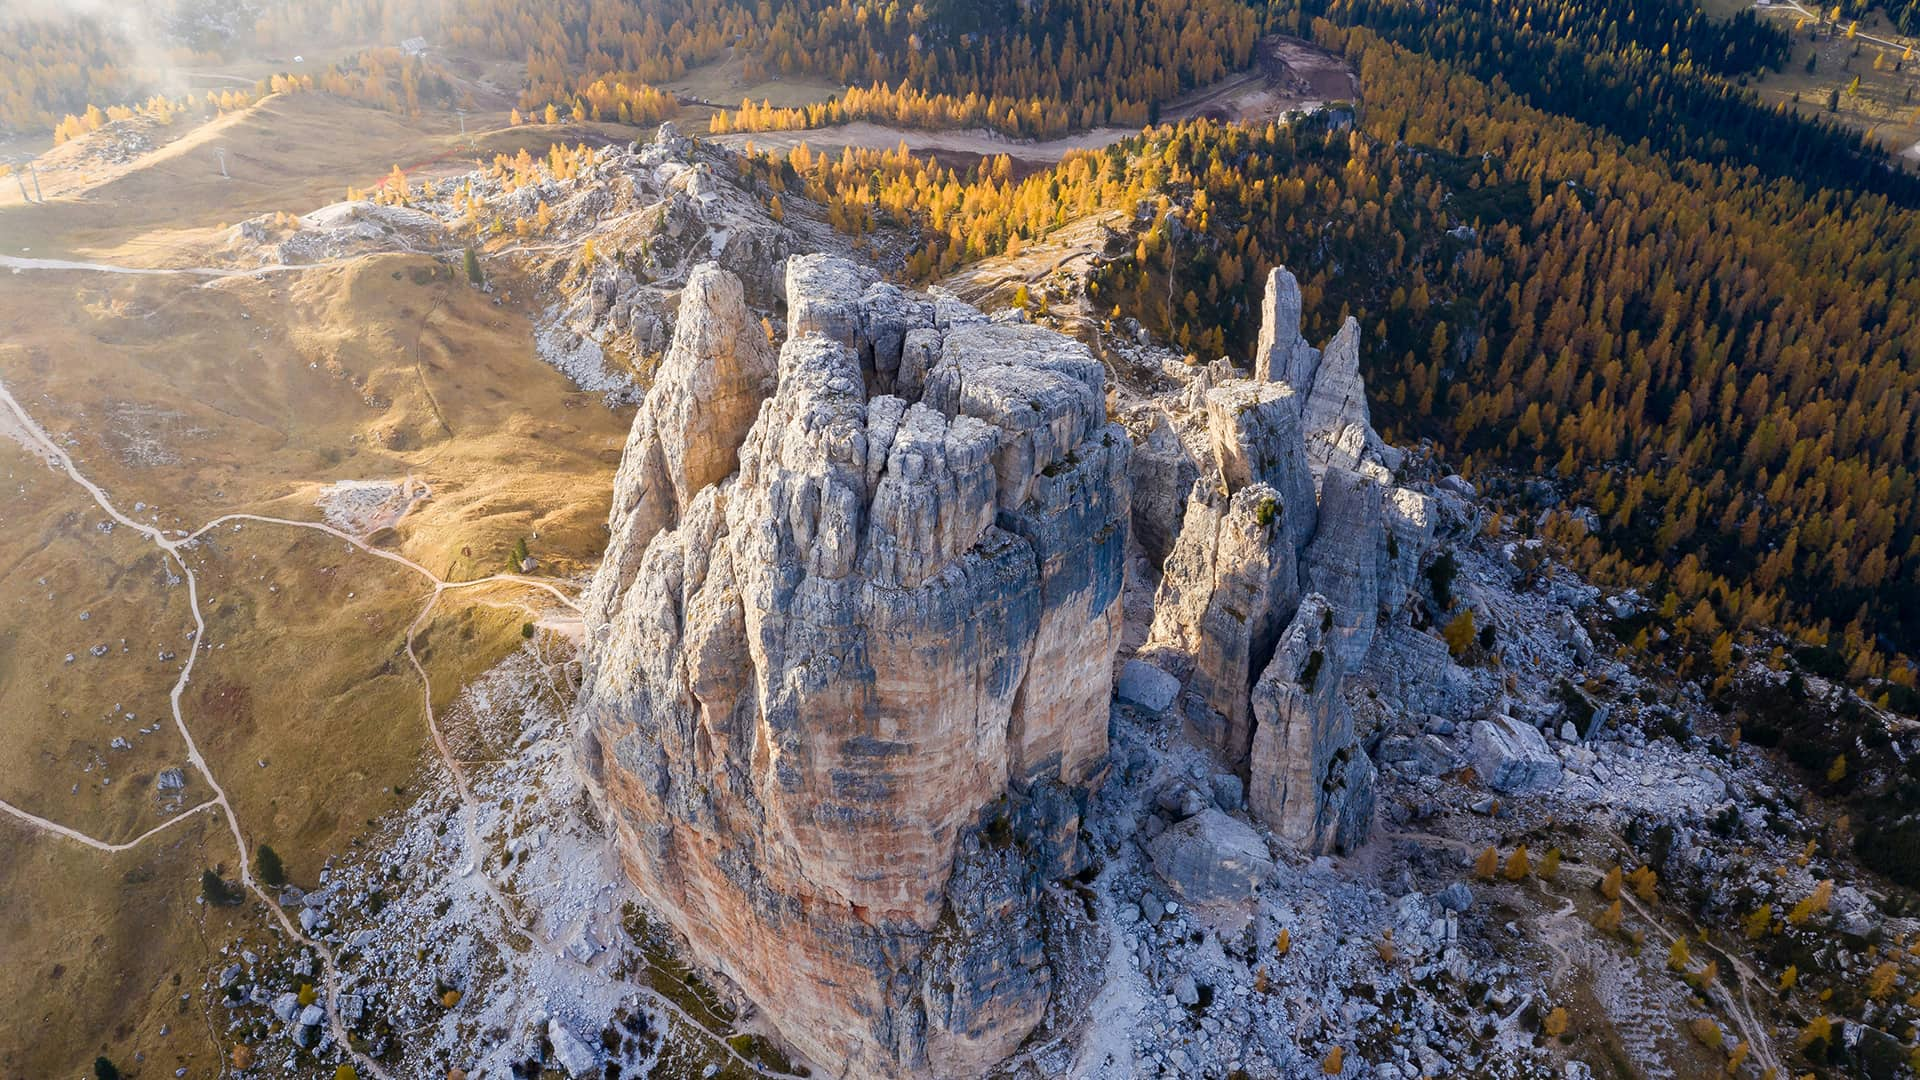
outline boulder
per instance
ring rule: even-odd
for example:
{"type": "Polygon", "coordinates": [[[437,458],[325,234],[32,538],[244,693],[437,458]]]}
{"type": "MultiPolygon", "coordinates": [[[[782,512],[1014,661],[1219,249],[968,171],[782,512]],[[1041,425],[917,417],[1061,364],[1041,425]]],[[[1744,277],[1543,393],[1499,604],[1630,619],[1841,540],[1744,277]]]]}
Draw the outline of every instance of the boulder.
{"type": "Polygon", "coordinates": [[[1245,785],[1238,776],[1228,773],[1217,773],[1209,777],[1209,784],[1215,805],[1221,809],[1230,813],[1240,811],[1244,802],[1245,785]]]}
{"type": "Polygon", "coordinates": [[[600,1075],[600,1055],[569,1030],[558,1018],[549,1020],[547,1027],[547,1040],[553,1049],[553,1058],[569,1078],[579,1080],[600,1075]]]}
{"type": "Polygon", "coordinates": [[[1469,733],[1472,763],[1480,778],[1496,791],[1508,794],[1527,794],[1550,791],[1559,785],[1562,765],[1539,730],[1512,717],[1497,715],[1473,723],[1469,733]]]}
{"type": "Polygon", "coordinates": [[[1381,762],[1397,766],[1403,774],[1416,777],[1444,775],[1455,767],[1455,756],[1450,745],[1446,741],[1431,733],[1423,733],[1408,737],[1394,737],[1383,740],[1378,751],[1381,762]]]}
{"type": "Polygon", "coordinates": [[[1172,993],[1176,1001],[1183,1006],[1192,1006],[1197,1005],[1200,999],[1197,983],[1191,974],[1183,973],[1176,977],[1172,986],[1172,993]]]}
{"type": "Polygon", "coordinates": [[[1180,690],[1180,681],[1153,665],[1137,660],[1129,660],[1122,668],[1115,685],[1116,697],[1146,712],[1161,713],[1171,707],[1180,690]]]}
{"type": "Polygon", "coordinates": [[[1275,869],[1266,846],[1250,825],[1212,807],[1167,829],[1148,845],[1154,871],[1184,900],[1194,906],[1244,903],[1275,869]]]}
{"type": "Polygon", "coordinates": [[[1590,636],[1571,610],[1557,613],[1553,621],[1553,628],[1556,638],[1568,646],[1576,661],[1583,665],[1591,662],[1594,654],[1594,646],[1590,636]]]}

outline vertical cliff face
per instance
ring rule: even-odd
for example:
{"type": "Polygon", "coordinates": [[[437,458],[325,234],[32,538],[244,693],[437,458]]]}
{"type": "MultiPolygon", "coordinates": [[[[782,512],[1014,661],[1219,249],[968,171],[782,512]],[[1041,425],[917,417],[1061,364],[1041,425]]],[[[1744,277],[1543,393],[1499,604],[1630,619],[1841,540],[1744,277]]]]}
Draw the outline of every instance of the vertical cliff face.
{"type": "Polygon", "coordinates": [[[603,624],[613,616],[651,539],[677,519],[698,493],[735,470],[738,449],[775,384],[774,350],[748,309],[739,278],[708,263],[692,270],[682,294],[682,311],[696,315],[675,333],[633,424],[616,478],[609,550],[588,594],[589,619],[603,624]]]}
{"type": "Polygon", "coordinates": [[[1251,707],[1257,722],[1250,753],[1249,809],[1284,839],[1308,851],[1347,850],[1364,840],[1370,822],[1373,769],[1356,741],[1352,717],[1340,692],[1346,673],[1340,651],[1333,643],[1334,610],[1325,597],[1313,592],[1302,601],[1265,671],[1253,687],[1251,707]]]}
{"type": "Polygon", "coordinates": [[[1224,361],[1194,374],[1189,403],[1204,413],[1211,457],[1195,482],[1155,600],[1153,628],[1142,654],[1183,680],[1182,712],[1189,733],[1247,779],[1250,808],[1277,833],[1312,851],[1344,850],[1364,840],[1371,817],[1373,766],[1360,746],[1341,696],[1341,681],[1366,661],[1379,620],[1406,604],[1433,529],[1431,500],[1392,483],[1402,455],[1372,429],[1359,371],[1359,324],[1350,318],[1324,349],[1315,350],[1299,336],[1301,300],[1293,275],[1278,267],[1269,275],[1252,378],[1240,378],[1224,361]]]}
{"type": "Polygon", "coordinates": [[[1084,864],[1076,840],[1084,784],[1106,759],[1107,711],[1129,511],[1126,436],[1104,417],[1104,369],[1080,344],[1037,327],[994,323],[947,298],[910,295],[841,260],[806,256],[787,265],[788,338],[775,362],[728,274],[702,270],[688,286],[666,365],[639,416],[617,481],[609,553],[592,586],[585,754],[604,791],[631,877],[705,962],[739,983],[796,1049],[837,1076],[969,1075],[1011,1052],[1043,1014],[1051,987],[1034,924],[1039,888],[1084,864]],[[987,842],[1012,829],[1020,844],[987,842]]]}
{"type": "Polygon", "coordinates": [[[1229,763],[1243,762],[1250,746],[1252,722],[1248,707],[1248,690],[1267,662],[1299,599],[1296,557],[1279,492],[1262,482],[1230,494],[1203,478],[1190,494],[1180,538],[1166,563],[1146,652],[1185,682],[1188,699],[1186,715],[1192,733],[1229,763]]]}

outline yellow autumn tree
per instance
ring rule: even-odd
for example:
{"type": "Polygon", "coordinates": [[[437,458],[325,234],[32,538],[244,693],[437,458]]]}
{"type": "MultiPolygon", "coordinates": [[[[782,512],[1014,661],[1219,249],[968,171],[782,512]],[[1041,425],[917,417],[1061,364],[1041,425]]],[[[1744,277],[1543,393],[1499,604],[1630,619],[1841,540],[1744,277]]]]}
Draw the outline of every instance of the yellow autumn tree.
{"type": "Polygon", "coordinates": [[[1628,880],[1637,896],[1644,902],[1652,902],[1656,899],[1657,875],[1650,867],[1643,864],[1628,876],[1628,880]]]}
{"type": "Polygon", "coordinates": [[[1599,890],[1604,897],[1610,900],[1616,900],[1621,894],[1623,874],[1621,869],[1617,864],[1604,875],[1599,884],[1599,890]]]}
{"type": "Polygon", "coordinates": [[[1670,970],[1684,973],[1689,969],[1691,961],[1690,951],[1685,936],[1675,938],[1670,947],[1667,960],[1667,965],[1670,970]]]}
{"type": "Polygon", "coordinates": [[[1499,855],[1496,847],[1490,845],[1482,851],[1476,860],[1473,869],[1475,877],[1481,880],[1492,880],[1499,871],[1500,864],[1499,855]]]}
{"type": "Polygon", "coordinates": [[[1820,881],[1809,895],[1796,904],[1788,914],[1788,923],[1797,926],[1803,924],[1812,916],[1826,912],[1830,904],[1833,884],[1830,879],[1820,881]]]}
{"type": "Polygon", "coordinates": [[[1503,869],[1503,874],[1509,881],[1520,881],[1527,877],[1531,869],[1527,846],[1523,844],[1515,849],[1507,859],[1503,869]]]}
{"type": "Polygon", "coordinates": [[[1556,1006],[1542,1019],[1542,1030],[1548,1037],[1557,1038],[1563,1035],[1569,1027],[1569,1016],[1565,1008],[1556,1006]]]}
{"type": "Polygon", "coordinates": [[[1889,961],[1878,964],[1868,976],[1865,989],[1869,997],[1875,1000],[1885,1000],[1890,997],[1899,976],[1898,966],[1889,961]]]}
{"type": "Polygon", "coordinates": [[[1623,918],[1622,902],[1616,898],[1595,920],[1594,925],[1604,932],[1612,933],[1619,930],[1622,924],[1623,918]]]}
{"type": "Polygon", "coordinates": [[[1452,656],[1457,660],[1463,658],[1473,643],[1477,633],[1472,610],[1467,608],[1448,622],[1443,629],[1442,635],[1452,656]]]}

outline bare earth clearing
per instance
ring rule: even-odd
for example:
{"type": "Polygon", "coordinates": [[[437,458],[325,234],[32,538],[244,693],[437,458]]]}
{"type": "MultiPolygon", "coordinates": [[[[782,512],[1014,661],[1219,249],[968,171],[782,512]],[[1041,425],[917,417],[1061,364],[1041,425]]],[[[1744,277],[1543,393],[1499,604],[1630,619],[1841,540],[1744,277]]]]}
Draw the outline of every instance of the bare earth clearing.
{"type": "MultiPolygon", "coordinates": [[[[1298,111],[1309,111],[1331,102],[1358,100],[1358,81],[1341,58],[1295,39],[1273,36],[1261,40],[1254,68],[1192,92],[1163,107],[1162,118],[1169,121],[1203,116],[1245,123],[1261,123],[1298,111]]],[[[726,134],[710,140],[737,149],[748,147],[782,152],[804,143],[815,149],[833,151],[846,147],[889,150],[903,144],[916,154],[979,157],[1005,154],[1030,167],[1052,164],[1073,151],[1099,149],[1139,133],[1131,128],[1108,127],[1047,141],[1019,141],[985,130],[929,131],[862,122],[817,129],[726,134]]]]}

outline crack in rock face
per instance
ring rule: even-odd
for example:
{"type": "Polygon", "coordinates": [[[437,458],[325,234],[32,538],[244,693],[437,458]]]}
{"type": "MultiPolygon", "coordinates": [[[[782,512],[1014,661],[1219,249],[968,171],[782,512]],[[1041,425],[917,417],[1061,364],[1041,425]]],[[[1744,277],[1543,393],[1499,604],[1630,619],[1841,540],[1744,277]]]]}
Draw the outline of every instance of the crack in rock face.
{"type": "Polygon", "coordinates": [[[637,416],[616,482],[609,551],[589,590],[589,680],[583,706],[584,758],[614,820],[627,873],[688,942],[694,959],[731,977],[795,1049],[836,1076],[976,1075],[1012,1052],[1044,1015],[1053,985],[1035,930],[1044,887],[1087,866],[1079,831],[1089,788],[1104,766],[1130,512],[1128,437],[1105,416],[1105,370],[1084,345],[1041,327],[993,321],[947,295],[913,295],[840,258],[802,255],[786,264],[787,342],[774,357],[731,273],[707,266],[691,274],[662,370],[637,416]]]}

